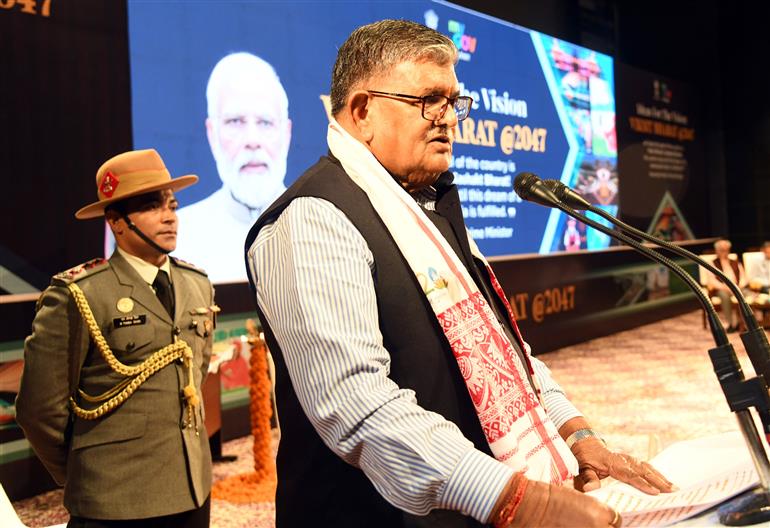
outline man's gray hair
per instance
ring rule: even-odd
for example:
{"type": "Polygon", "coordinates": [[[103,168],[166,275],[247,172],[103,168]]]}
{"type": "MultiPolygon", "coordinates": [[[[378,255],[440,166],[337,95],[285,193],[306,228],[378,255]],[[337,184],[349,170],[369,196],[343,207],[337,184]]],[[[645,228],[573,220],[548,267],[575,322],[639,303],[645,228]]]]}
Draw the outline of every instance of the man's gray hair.
{"type": "Polygon", "coordinates": [[[337,115],[345,106],[350,93],[364,82],[376,76],[387,72],[399,64],[410,61],[414,62],[429,61],[442,66],[456,63],[458,58],[457,48],[449,38],[434,30],[415,22],[404,20],[384,20],[360,27],[351,33],[339,50],[332,74],[332,81],[330,98],[332,115],[337,115]]]}
{"type": "Polygon", "coordinates": [[[725,239],[722,239],[715,241],[713,245],[715,250],[717,250],[721,248],[725,248],[729,251],[731,248],[732,244],[729,240],[725,239]]]}
{"type": "Polygon", "coordinates": [[[284,119],[288,118],[288,97],[275,70],[269,63],[257,56],[247,52],[236,52],[227,55],[217,62],[210,75],[206,91],[208,117],[214,117],[217,112],[217,106],[220,90],[223,85],[231,83],[257,82],[261,84],[274,82],[276,91],[279,96],[279,102],[281,114],[284,119]]]}

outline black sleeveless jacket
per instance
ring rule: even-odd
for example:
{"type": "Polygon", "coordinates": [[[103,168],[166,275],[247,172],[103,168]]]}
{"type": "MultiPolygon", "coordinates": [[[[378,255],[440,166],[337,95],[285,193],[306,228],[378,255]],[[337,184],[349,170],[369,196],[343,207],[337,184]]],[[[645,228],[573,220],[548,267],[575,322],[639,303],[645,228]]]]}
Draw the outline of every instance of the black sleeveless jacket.
{"type": "MultiPolygon", "coordinates": [[[[392,360],[390,377],[401,387],[414,390],[420,406],[434,412],[455,423],[476,448],[488,454],[490,450],[456,361],[434,314],[413,273],[363,191],[348,177],[336,159],[324,157],[307,171],[259,218],[247,237],[245,248],[249,250],[262,227],[275,221],[295,197],[316,197],[329,201],[342,211],[363,236],[374,256],[375,268],[373,275],[376,293],[380,329],[392,360]]],[[[466,527],[481,526],[476,520],[445,510],[433,511],[429,516],[414,516],[394,507],[381,497],[362,471],[346,463],[325,446],[305,415],[292,387],[280,348],[261,310],[257,307],[267,342],[276,362],[277,404],[282,431],[277,463],[278,481],[276,508],[278,528],[301,526],[386,528],[405,527],[466,527]]],[[[468,244],[457,191],[453,184],[440,187],[436,206],[437,212],[449,221],[454,237],[451,242],[476,280],[490,283],[485,269],[477,265],[467,266],[473,261],[468,244]]],[[[439,181],[451,180],[451,174],[445,173],[439,181]]],[[[493,308],[499,314],[501,308],[499,304],[493,308]]],[[[253,277],[248,277],[254,290],[253,277]]]]}

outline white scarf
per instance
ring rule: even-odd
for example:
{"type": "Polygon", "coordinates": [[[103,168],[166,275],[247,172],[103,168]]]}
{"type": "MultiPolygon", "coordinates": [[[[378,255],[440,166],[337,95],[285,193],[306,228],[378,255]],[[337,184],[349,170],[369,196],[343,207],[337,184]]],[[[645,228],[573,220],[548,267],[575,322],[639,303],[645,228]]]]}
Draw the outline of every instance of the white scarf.
{"type": "MultiPolygon", "coordinates": [[[[448,340],[466,384],[491,450],[496,458],[532,479],[560,484],[578,473],[578,463],[542,407],[533,387],[528,383],[525,369],[532,366],[523,364],[493,312],[466,269],[451,247],[413,199],[390,175],[367,148],[344,130],[335,120],[331,118],[327,135],[329,148],[351,178],[365,193],[387,228],[420,284],[448,340]]],[[[491,269],[472,238],[467,236],[472,253],[486,265],[494,288],[508,309],[511,322],[526,356],[528,352],[521,338],[506,299],[491,269]]]]}

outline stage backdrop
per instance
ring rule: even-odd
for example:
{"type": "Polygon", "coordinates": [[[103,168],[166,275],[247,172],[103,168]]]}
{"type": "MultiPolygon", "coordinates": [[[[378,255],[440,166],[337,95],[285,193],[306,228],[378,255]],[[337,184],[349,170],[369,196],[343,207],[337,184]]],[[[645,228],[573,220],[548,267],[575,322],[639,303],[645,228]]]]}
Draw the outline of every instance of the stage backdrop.
{"type": "MultiPolygon", "coordinates": [[[[24,337],[29,334],[37,296],[53,274],[103,253],[103,224],[98,221],[76,222],[73,211],[96,199],[94,176],[103,160],[128,149],[154,147],[162,152],[172,173],[197,172],[202,178],[198,195],[179,193],[185,204],[201,199],[217,187],[217,174],[205,136],[205,84],[213,63],[231,51],[252,51],[273,64],[289,94],[289,113],[295,127],[288,158],[287,184],[324,152],[325,117],[320,96],[328,93],[328,73],[337,48],[351,28],[384,16],[400,16],[434,25],[458,44],[462,58],[456,71],[465,91],[477,101],[470,120],[460,128],[454,163],[469,225],[491,260],[519,318],[522,331],[538,353],[661,317],[687,306],[688,296],[678,284],[629,251],[604,247],[608,241],[542,208],[516,201],[507,178],[526,170],[570,183],[610,210],[617,207],[619,193],[639,226],[646,228],[656,213],[661,191],[642,178],[634,188],[616,168],[613,104],[637,81],[615,81],[610,57],[444,3],[182,2],[127,4],[120,0],[0,1],[0,49],[7,50],[0,65],[0,121],[8,135],[0,145],[5,203],[0,250],[0,344],[0,481],[13,500],[52,486],[12,418],[24,337]],[[647,187],[658,189],[651,199],[642,195],[647,187]],[[151,69],[143,73],[137,69],[143,60],[151,69]]],[[[241,282],[217,286],[217,301],[223,310],[216,336],[219,345],[241,335],[245,318],[254,314],[248,286],[241,282]]],[[[708,214],[697,185],[671,182],[665,185],[697,238],[709,235],[708,214]]],[[[246,389],[226,386],[222,400],[226,413],[245,409],[246,389]]],[[[698,179],[698,166],[688,152],[686,182],[698,179]]],[[[621,103],[618,122],[622,124],[637,112],[621,103]]],[[[690,93],[675,86],[671,103],[649,102],[648,106],[678,103],[677,95],[690,93]]],[[[620,172],[635,171],[635,161],[621,159],[620,172]]],[[[622,148],[626,143],[622,127],[617,139],[622,148]]],[[[697,123],[696,110],[688,110],[687,116],[697,123]]]]}

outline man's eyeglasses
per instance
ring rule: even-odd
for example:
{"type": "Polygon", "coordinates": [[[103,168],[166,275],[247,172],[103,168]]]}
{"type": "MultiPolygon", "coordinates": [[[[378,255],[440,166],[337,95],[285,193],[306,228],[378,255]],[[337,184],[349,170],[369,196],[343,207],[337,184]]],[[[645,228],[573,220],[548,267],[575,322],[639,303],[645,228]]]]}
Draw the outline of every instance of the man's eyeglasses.
{"type": "Polygon", "coordinates": [[[427,120],[432,121],[440,120],[444,116],[449,105],[452,105],[458,121],[462,121],[469,115],[473,101],[472,97],[466,96],[459,96],[452,98],[438,94],[434,94],[423,96],[417,96],[372,90],[366,90],[372,94],[407,99],[418,100],[422,102],[422,117],[427,120]]]}

